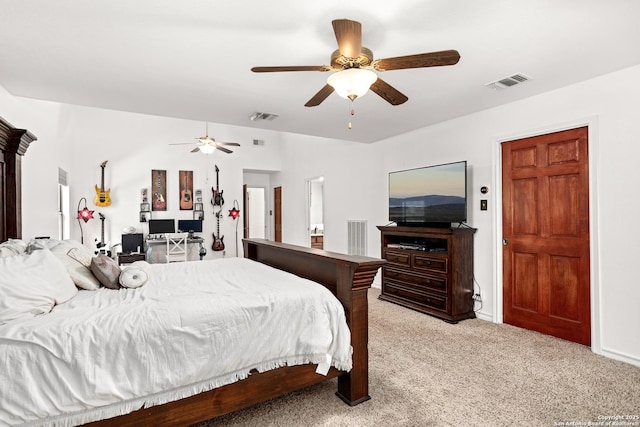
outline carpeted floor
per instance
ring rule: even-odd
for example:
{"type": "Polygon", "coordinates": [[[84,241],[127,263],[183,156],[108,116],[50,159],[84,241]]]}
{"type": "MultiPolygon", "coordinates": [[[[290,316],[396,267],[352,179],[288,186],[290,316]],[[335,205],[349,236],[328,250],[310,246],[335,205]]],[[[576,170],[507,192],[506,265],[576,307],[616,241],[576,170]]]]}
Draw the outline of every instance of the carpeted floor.
{"type": "Polygon", "coordinates": [[[396,305],[378,300],[379,289],[371,289],[369,294],[370,316],[370,401],[350,408],[335,396],[336,379],[257,406],[204,423],[200,426],[407,426],[528,426],[603,425],[617,417],[618,425],[640,425],[640,368],[596,355],[583,346],[507,325],[499,325],[476,319],[463,321],[454,325],[396,305]]]}

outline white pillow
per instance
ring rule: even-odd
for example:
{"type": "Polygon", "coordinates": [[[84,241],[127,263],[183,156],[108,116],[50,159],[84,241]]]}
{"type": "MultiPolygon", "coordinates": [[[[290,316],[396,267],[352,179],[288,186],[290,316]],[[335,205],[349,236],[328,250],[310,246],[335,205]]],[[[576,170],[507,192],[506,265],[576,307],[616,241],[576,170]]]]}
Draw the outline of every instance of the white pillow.
{"type": "Polygon", "coordinates": [[[29,245],[29,250],[33,251],[39,248],[48,248],[57,258],[61,260],[73,281],[79,288],[87,290],[96,290],[100,287],[100,283],[90,270],[91,259],[93,255],[87,247],[74,240],[69,240],[41,239],[39,240],[32,240],[29,245]]]}
{"type": "Polygon", "coordinates": [[[27,248],[27,243],[21,240],[17,239],[9,239],[8,241],[0,243],[0,258],[8,256],[12,256],[21,254],[25,252],[27,248]]]}
{"type": "Polygon", "coordinates": [[[77,294],[78,290],[74,284],[62,263],[48,249],[39,249],[30,254],[26,253],[10,257],[0,258],[0,296],[0,325],[16,319],[31,317],[50,312],[54,305],[65,302],[77,294]]]}

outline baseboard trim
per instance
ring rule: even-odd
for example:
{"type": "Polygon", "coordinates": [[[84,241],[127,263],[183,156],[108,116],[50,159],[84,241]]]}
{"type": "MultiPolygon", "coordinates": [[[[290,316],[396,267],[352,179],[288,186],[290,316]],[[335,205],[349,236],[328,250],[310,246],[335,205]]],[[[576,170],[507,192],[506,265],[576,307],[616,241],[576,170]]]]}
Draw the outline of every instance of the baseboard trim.
{"type": "Polygon", "coordinates": [[[480,312],[476,312],[476,317],[481,320],[492,322],[493,322],[493,317],[492,315],[480,312]]]}
{"type": "Polygon", "coordinates": [[[599,354],[606,357],[616,360],[624,362],[635,366],[640,367],[640,358],[621,352],[614,350],[602,348],[599,354]]]}

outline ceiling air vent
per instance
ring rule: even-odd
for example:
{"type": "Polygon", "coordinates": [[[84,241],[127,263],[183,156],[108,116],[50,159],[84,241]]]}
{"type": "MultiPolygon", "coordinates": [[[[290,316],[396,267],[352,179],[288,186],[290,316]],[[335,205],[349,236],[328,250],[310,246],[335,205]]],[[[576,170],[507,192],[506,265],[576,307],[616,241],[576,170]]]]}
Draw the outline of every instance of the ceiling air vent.
{"type": "Polygon", "coordinates": [[[255,121],[265,120],[272,121],[278,117],[280,116],[277,114],[269,113],[257,112],[250,116],[250,120],[255,121]]]}
{"type": "Polygon", "coordinates": [[[532,78],[521,73],[518,73],[487,84],[485,86],[495,89],[503,89],[514,86],[518,84],[523,83],[531,79],[532,78]]]}
{"type": "Polygon", "coordinates": [[[265,142],[264,140],[258,139],[253,139],[253,145],[258,146],[264,146],[265,142]]]}

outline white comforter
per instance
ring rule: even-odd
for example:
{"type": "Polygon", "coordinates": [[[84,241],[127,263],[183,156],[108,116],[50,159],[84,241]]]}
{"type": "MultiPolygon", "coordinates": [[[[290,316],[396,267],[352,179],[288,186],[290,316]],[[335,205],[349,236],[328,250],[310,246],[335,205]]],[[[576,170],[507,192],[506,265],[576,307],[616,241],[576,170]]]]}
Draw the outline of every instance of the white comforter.
{"type": "Polygon", "coordinates": [[[137,289],[81,291],[71,301],[55,307],[49,314],[0,326],[0,424],[72,425],[129,412],[136,409],[185,397],[245,378],[251,369],[263,371],[286,365],[323,362],[331,356],[331,365],[342,370],[351,370],[350,334],[342,307],[329,291],[320,285],[243,258],[231,258],[223,260],[153,265],[152,281],[137,289]]]}

